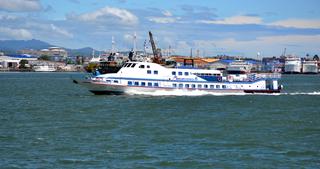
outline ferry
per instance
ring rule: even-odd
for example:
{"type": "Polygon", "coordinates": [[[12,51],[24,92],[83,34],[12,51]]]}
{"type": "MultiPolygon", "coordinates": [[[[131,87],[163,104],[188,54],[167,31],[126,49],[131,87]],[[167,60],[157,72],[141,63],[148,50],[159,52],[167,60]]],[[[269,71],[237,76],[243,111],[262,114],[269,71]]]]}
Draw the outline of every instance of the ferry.
{"type": "Polygon", "coordinates": [[[301,59],[296,57],[288,57],[287,59],[286,57],[285,64],[285,68],[284,73],[289,74],[296,74],[301,73],[302,66],[301,63],[301,59]]]}
{"type": "Polygon", "coordinates": [[[89,91],[97,95],[104,94],[137,94],[141,93],[146,94],[151,94],[157,91],[171,92],[176,91],[181,91],[185,94],[200,91],[205,92],[209,94],[222,93],[279,93],[282,87],[278,81],[282,76],[279,74],[235,74],[224,76],[222,72],[218,70],[199,69],[191,67],[185,67],[181,68],[177,67],[173,68],[169,68],[156,63],[142,62],[126,62],[117,73],[103,74],[88,78],[87,80],[79,81],[74,80],[74,83],[79,83],[87,87],[89,91]]]}
{"type": "Polygon", "coordinates": [[[33,70],[36,72],[53,72],[58,70],[52,65],[37,65],[33,67],[33,70]]]}
{"type": "Polygon", "coordinates": [[[229,64],[226,69],[227,71],[227,73],[232,74],[243,74],[250,73],[250,72],[252,65],[245,61],[239,60],[235,60],[235,61],[229,64]]]}
{"type": "Polygon", "coordinates": [[[307,74],[317,74],[318,72],[318,62],[315,60],[310,60],[308,61],[303,61],[302,66],[302,73],[307,74]]]}

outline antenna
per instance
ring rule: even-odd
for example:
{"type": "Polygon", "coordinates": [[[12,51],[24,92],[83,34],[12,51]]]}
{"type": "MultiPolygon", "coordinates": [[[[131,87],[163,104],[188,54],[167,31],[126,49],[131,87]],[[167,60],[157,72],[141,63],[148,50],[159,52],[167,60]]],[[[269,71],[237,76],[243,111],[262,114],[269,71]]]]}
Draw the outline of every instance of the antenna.
{"type": "Polygon", "coordinates": [[[286,55],[286,49],[285,47],[282,55],[283,56],[285,57],[286,55]]]}
{"type": "Polygon", "coordinates": [[[192,56],[193,52],[191,47],[190,54],[190,58],[194,57],[192,56]]]}
{"type": "Polygon", "coordinates": [[[114,36],[112,36],[112,46],[111,53],[115,53],[115,45],[114,36]]]}
{"type": "Polygon", "coordinates": [[[136,41],[137,37],[136,32],[134,32],[133,41],[133,51],[134,57],[136,54],[136,41]]]}
{"type": "Polygon", "coordinates": [[[95,56],[95,50],[93,48],[92,53],[92,58],[96,57],[95,56]]]}

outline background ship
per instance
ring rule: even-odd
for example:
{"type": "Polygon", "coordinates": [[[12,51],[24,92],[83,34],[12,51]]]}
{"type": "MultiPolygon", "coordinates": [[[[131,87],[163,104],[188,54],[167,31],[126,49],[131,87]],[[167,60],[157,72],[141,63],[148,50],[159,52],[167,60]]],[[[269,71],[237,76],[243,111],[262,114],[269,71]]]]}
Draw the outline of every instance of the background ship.
{"type": "Polygon", "coordinates": [[[307,74],[317,74],[318,72],[318,62],[315,60],[310,60],[308,61],[304,61],[302,64],[302,73],[307,74]]]}
{"type": "Polygon", "coordinates": [[[301,63],[301,59],[296,57],[288,57],[287,59],[286,57],[285,64],[285,68],[284,73],[289,74],[296,74],[301,73],[302,66],[301,63]]]}

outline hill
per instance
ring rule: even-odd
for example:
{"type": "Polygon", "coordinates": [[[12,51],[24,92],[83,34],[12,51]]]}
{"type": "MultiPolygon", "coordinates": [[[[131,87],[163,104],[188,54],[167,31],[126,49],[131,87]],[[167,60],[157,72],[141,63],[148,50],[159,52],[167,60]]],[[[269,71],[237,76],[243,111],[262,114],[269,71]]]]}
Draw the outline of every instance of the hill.
{"type": "MultiPolygon", "coordinates": [[[[31,40],[0,40],[0,51],[1,51],[7,54],[14,54],[23,49],[32,49],[37,50],[46,49],[50,47],[56,46],[40,40],[33,39],[31,40]]],[[[86,56],[91,56],[93,48],[89,47],[82,48],[78,49],[70,49],[62,47],[63,48],[67,50],[69,56],[79,56],[77,55],[86,56]]]]}

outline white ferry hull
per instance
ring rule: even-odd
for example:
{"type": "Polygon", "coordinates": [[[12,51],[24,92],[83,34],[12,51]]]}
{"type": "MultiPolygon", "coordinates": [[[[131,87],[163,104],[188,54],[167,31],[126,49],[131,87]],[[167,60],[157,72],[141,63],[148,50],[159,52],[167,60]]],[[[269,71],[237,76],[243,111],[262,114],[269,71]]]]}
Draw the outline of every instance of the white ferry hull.
{"type": "MultiPolygon", "coordinates": [[[[194,89],[190,88],[186,89],[160,87],[149,87],[133,86],[113,85],[97,82],[85,81],[80,83],[82,84],[82,85],[88,88],[89,91],[97,95],[111,95],[132,94],[142,94],[146,95],[153,94],[156,92],[163,93],[177,92],[181,92],[187,95],[189,94],[191,95],[195,95],[200,93],[201,94],[228,94],[261,93],[280,93],[280,89],[226,89],[194,89]]],[[[78,83],[80,82],[75,82],[78,83]]]]}
{"type": "Polygon", "coordinates": [[[302,73],[307,74],[317,74],[318,72],[318,67],[317,62],[312,62],[308,64],[304,63],[302,67],[302,73]]]}
{"type": "Polygon", "coordinates": [[[301,71],[302,67],[301,62],[299,58],[292,58],[294,59],[286,60],[285,64],[284,73],[289,74],[296,74],[301,73],[301,71]]]}
{"type": "Polygon", "coordinates": [[[34,69],[35,72],[53,72],[57,70],[53,67],[51,66],[35,66],[34,69]]]}

